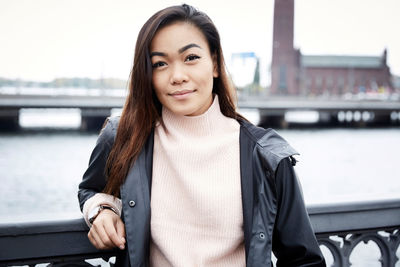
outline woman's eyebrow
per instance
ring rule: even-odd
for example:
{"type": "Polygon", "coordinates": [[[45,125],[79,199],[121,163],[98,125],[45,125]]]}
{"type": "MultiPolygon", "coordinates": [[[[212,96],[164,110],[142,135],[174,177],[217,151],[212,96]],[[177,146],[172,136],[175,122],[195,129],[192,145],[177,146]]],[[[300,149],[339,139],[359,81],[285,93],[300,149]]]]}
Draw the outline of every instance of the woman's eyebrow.
{"type": "MultiPolygon", "coordinates": [[[[196,47],[202,49],[200,46],[194,43],[190,43],[192,44],[189,44],[183,47],[178,50],[179,53],[182,53],[187,50],[191,48],[196,47]]],[[[168,56],[168,54],[161,52],[160,52],[155,51],[150,53],[150,58],[152,58],[154,56],[160,56],[164,57],[168,56]]]]}
{"type": "Polygon", "coordinates": [[[162,52],[151,52],[150,54],[150,58],[152,58],[154,56],[165,56],[163,57],[167,56],[167,54],[162,52]]]}
{"type": "Polygon", "coordinates": [[[183,47],[178,50],[179,53],[182,53],[187,50],[193,47],[196,47],[202,49],[200,46],[194,43],[190,43],[192,44],[189,44],[183,47]]]}

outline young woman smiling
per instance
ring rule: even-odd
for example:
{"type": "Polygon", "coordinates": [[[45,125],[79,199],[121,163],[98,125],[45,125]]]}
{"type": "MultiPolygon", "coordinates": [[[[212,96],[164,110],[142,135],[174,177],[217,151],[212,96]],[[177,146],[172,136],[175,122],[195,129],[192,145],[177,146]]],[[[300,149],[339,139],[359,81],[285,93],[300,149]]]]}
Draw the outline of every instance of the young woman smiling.
{"type": "Polygon", "coordinates": [[[86,221],[91,228],[88,235],[90,241],[98,249],[121,248],[117,266],[271,266],[271,251],[276,255],[278,266],[326,266],[311,227],[293,167],[295,161],[292,157],[296,152],[278,135],[271,129],[262,129],[252,125],[235,111],[235,91],[227,76],[218,32],[207,15],[187,5],[166,8],[153,15],[142,28],[138,36],[130,82],[130,90],[121,117],[108,119],[93,151],[88,168],[79,187],[79,201],[86,221]]]}
{"type": "Polygon", "coordinates": [[[177,22],[159,30],[151,42],[150,53],[153,68],[152,83],[157,97],[164,107],[176,114],[188,116],[195,116],[203,114],[211,106],[213,99],[212,88],[213,90],[213,79],[218,77],[217,66],[216,59],[212,57],[206,38],[197,27],[186,22],[177,22]]]}

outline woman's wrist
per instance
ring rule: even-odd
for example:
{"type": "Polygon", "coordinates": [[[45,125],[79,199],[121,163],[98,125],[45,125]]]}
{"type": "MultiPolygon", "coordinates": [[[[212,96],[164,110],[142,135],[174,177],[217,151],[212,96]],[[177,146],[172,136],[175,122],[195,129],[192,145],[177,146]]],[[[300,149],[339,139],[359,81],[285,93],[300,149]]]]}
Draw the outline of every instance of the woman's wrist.
{"type": "Polygon", "coordinates": [[[121,199],[115,197],[111,195],[103,193],[96,193],[96,194],[87,200],[84,205],[83,210],[83,216],[88,226],[91,228],[92,224],[89,220],[93,221],[95,216],[99,213],[100,206],[106,206],[112,208],[111,210],[117,214],[119,216],[121,216],[122,204],[121,199]]]}
{"type": "Polygon", "coordinates": [[[90,212],[88,218],[89,223],[92,225],[94,221],[103,210],[109,210],[113,212],[117,215],[119,216],[118,211],[112,207],[107,205],[101,205],[97,207],[90,212]]]}

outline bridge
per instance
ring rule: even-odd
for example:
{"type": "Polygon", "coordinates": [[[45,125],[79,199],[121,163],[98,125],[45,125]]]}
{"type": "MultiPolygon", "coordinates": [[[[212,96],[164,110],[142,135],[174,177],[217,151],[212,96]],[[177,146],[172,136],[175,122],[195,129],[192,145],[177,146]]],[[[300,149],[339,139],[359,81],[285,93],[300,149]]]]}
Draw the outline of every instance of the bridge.
{"type": "Polygon", "coordinates": [[[319,114],[317,123],[321,125],[332,125],[330,126],[347,125],[363,126],[374,125],[388,125],[399,124],[400,114],[400,100],[395,100],[367,99],[363,98],[359,99],[346,99],[330,97],[270,97],[268,98],[248,98],[239,100],[238,105],[240,109],[258,109],[260,116],[260,125],[265,127],[276,126],[283,127],[288,126],[284,118],[286,111],[315,111],[319,114]]]}
{"type": "MultiPolygon", "coordinates": [[[[313,228],[329,265],[335,267],[346,267],[351,266],[355,248],[362,243],[373,242],[377,247],[380,253],[380,258],[376,260],[384,267],[394,267],[399,265],[398,256],[400,252],[400,199],[375,200],[374,201],[313,205],[307,207],[313,228]]],[[[118,255],[118,250],[100,251],[92,246],[87,237],[88,228],[82,217],[68,220],[56,221],[30,222],[9,224],[0,224],[0,266],[21,265],[33,266],[40,263],[47,263],[51,266],[93,266],[84,260],[96,259],[96,267],[102,262],[102,266],[113,266],[109,263],[115,260],[114,256],[118,255]]]]}
{"type": "MultiPolygon", "coordinates": [[[[357,123],[360,125],[375,125],[379,124],[388,125],[400,122],[400,100],[358,99],[347,99],[316,97],[312,98],[298,97],[274,97],[262,98],[248,97],[239,100],[238,105],[240,109],[257,109],[260,115],[260,125],[270,127],[285,126],[284,116],[287,111],[316,111],[319,115],[319,123],[333,125],[338,125],[342,114],[343,121],[357,123]]],[[[105,118],[111,114],[111,109],[116,108],[121,108],[125,101],[125,96],[105,95],[106,94],[94,95],[62,95],[58,94],[44,95],[12,94],[0,94],[0,128],[17,129],[19,126],[19,110],[23,108],[78,108],[81,110],[82,124],[82,130],[99,129],[103,123],[105,118]]]]}
{"type": "Polygon", "coordinates": [[[102,95],[60,95],[56,94],[52,95],[26,95],[16,94],[10,95],[2,94],[0,97],[0,129],[9,129],[14,130],[19,128],[19,111],[23,108],[79,108],[81,111],[81,130],[98,130],[103,125],[105,118],[111,115],[111,108],[121,108],[126,98],[122,96],[102,95]]]}

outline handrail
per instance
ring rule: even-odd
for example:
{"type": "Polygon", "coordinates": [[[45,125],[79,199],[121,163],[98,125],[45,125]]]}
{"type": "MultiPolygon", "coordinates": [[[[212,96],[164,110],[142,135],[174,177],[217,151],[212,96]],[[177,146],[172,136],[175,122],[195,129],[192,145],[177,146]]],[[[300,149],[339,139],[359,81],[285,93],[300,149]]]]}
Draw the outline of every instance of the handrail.
{"type": "MultiPolygon", "coordinates": [[[[397,260],[396,253],[400,243],[400,199],[392,199],[390,200],[369,201],[345,203],[311,205],[307,207],[313,227],[320,244],[327,247],[332,254],[335,261],[333,266],[350,266],[349,258],[353,249],[360,241],[373,240],[381,250],[383,266],[394,266],[397,260]],[[343,244],[330,238],[332,235],[343,239],[343,244]],[[387,236],[381,236],[380,231],[388,232],[387,236]]],[[[117,250],[109,251],[99,251],[92,246],[87,237],[88,228],[82,217],[68,220],[18,223],[6,223],[0,224],[0,266],[17,265],[44,263],[48,262],[60,267],[64,264],[74,262],[75,266],[89,266],[83,259],[102,258],[108,261],[109,257],[117,255],[117,250]]]]}
{"type": "Polygon", "coordinates": [[[389,229],[398,229],[400,226],[400,199],[387,199],[385,200],[362,201],[354,202],[347,202],[331,204],[319,204],[309,205],[307,208],[314,230],[317,235],[322,235],[331,234],[339,232],[343,234],[347,232],[352,232],[382,228],[389,229]]]}
{"type": "Polygon", "coordinates": [[[18,223],[14,224],[0,224],[0,266],[41,263],[59,261],[64,262],[79,259],[101,258],[102,257],[115,255],[115,252],[105,251],[99,251],[91,245],[87,237],[88,228],[83,218],[77,218],[68,220],[18,223]]]}

